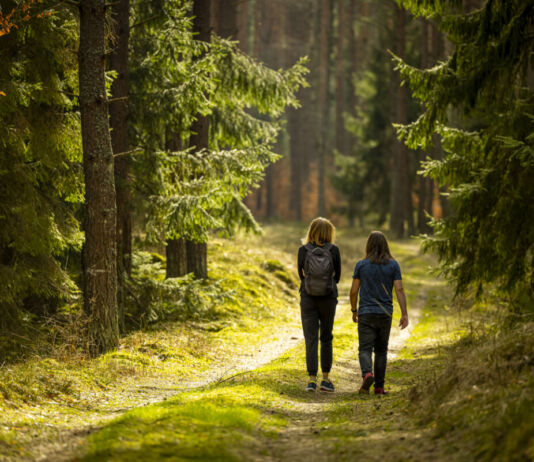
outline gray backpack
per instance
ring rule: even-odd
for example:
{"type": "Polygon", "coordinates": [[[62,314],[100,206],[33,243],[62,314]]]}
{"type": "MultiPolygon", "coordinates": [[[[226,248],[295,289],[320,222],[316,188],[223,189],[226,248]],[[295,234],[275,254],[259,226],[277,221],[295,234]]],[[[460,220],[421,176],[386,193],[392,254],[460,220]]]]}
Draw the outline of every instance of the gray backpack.
{"type": "Polygon", "coordinates": [[[323,296],[331,294],[334,289],[334,283],[333,279],[334,273],[334,267],[332,255],[330,251],[332,244],[328,243],[323,246],[314,247],[311,243],[305,245],[306,253],[306,257],[304,262],[305,284],[305,289],[308,294],[314,296],[323,296]]]}

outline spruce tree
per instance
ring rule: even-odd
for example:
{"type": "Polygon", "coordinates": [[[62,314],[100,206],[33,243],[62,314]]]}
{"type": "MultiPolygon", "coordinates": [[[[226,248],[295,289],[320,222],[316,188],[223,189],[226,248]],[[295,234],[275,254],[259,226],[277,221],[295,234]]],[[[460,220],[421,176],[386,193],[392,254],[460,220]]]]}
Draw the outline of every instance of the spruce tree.
{"type": "Polygon", "coordinates": [[[404,0],[403,4],[415,14],[438,18],[442,29],[454,46],[452,53],[446,60],[426,69],[416,69],[399,60],[398,65],[405,80],[409,82],[413,93],[425,106],[425,111],[416,122],[399,128],[399,133],[411,148],[431,146],[433,133],[441,137],[445,155],[441,160],[428,160],[424,165],[424,174],[450,186],[449,200],[453,210],[452,216],[431,222],[435,236],[427,238],[425,246],[438,252],[445,272],[455,280],[458,292],[464,292],[473,287],[481,289],[484,283],[495,283],[503,289],[532,298],[534,294],[534,181],[534,149],[532,133],[532,115],[534,108],[534,81],[532,71],[534,4],[529,0],[488,1],[468,14],[459,10],[459,2],[418,0],[404,0]],[[457,114],[455,126],[450,126],[452,110],[457,114]]]}
{"type": "Polygon", "coordinates": [[[84,221],[85,241],[83,251],[83,280],[84,306],[89,318],[88,333],[91,352],[96,355],[116,347],[118,340],[116,245],[116,205],[113,162],[109,123],[109,116],[105,80],[105,29],[106,7],[105,0],[83,0],[80,5],[79,85],[80,105],[85,186],[85,214],[84,221]]]}
{"type": "Polygon", "coordinates": [[[76,298],[77,288],[69,271],[79,252],[82,240],[77,214],[83,199],[83,184],[80,166],[81,152],[79,117],[76,111],[77,80],[76,76],[77,62],[74,51],[77,40],[77,15],[69,8],[50,9],[52,3],[47,2],[36,4],[22,14],[20,6],[16,1],[2,1],[3,12],[18,11],[12,18],[17,27],[1,28],[0,69],[0,274],[2,282],[0,286],[0,328],[19,328],[36,316],[53,314],[66,303],[76,298]]]}

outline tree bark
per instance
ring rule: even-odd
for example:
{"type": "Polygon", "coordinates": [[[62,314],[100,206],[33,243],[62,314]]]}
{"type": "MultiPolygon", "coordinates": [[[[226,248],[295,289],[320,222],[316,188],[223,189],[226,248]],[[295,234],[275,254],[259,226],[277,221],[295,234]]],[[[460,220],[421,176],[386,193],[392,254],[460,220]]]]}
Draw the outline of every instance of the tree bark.
{"type": "Polygon", "coordinates": [[[330,70],[330,40],[332,25],[332,0],[322,0],[321,4],[320,47],[319,70],[319,110],[320,116],[318,174],[318,205],[317,210],[319,216],[326,216],[326,210],[325,183],[327,165],[326,160],[329,148],[328,137],[330,117],[329,116],[329,92],[330,70]]]}
{"type": "MultiPolygon", "coordinates": [[[[317,124],[316,108],[313,103],[312,88],[305,88],[298,91],[297,97],[301,104],[301,109],[292,109],[287,110],[288,124],[288,130],[290,138],[290,201],[294,219],[300,221],[303,217],[302,191],[304,184],[304,180],[308,174],[310,160],[314,159],[317,148],[315,141],[317,124]]],[[[286,7],[286,17],[291,18],[298,18],[298,20],[286,20],[285,34],[286,38],[286,66],[292,66],[300,56],[311,54],[311,74],[308,80],[314,82],[317,63],[312,45],[313,30],[317,15],[316,8],[316,2],[306,1],[302,2],[287,2],[286,7]]]]}
{"type": "MultiPolygon", "coordinates": [[[[255,24],[256,34],[255,57],[271,68],[276,69],[280,68],[283,64],[283,36],[285,24],[285,17],[282,5],[282,0],[256,0],[256,7],[255,24]]],[[[276,200],[274,187],[275,171],[274,165],[270,164],[266,169],[265,180],[258,192],[258,199],[257,206],[259,211],[263,205],[262,196],[265,191],[265,210],[264,217],[267,219],[273,218],[276,213],[276,200]]],[[[279,133],[277,141],[274,147],[274,152],[281,153],[282,149],[282,133],[279,133]]]]}
{"type": "Polygon", "coordinates": [[[124,288],[125,278],[129,276],[131,272],[132,230],[130,208],[130,193],[128,181],[129,157],[126,153],[130,150],[128,134],[128,52],[129,30],[129,0],[117,0],[112,7],[112,15],[115,22],[114,34],[116,39],[116,44],[110,56],[110,68],[118,73],[111,87],[112,99],[109,106],[111,133],[111,140],[114,156],[114,174],[116,194],[117,220],[116,234],[117,248],[117,292],[119,328],[123,333],[125,329],[124,312],[124,288]]]}
{"type": "Polygon", "coordinates": [[[79,87],[85,187],[85,218],[84,222],[85,238],[83,253],[84,297],[84,308],[89,316],[88,333],[91,354],[96,355],[117,347],[119,336],[117,309],[116,220],[116,203],[112,152],[108,116],[108,103],[105,86],[105,37],[106,9],[105,0],[84,0],[80,4],[79,87]]]}
{"type": "MultiPolygon", "coordinates": [[[[433,192],[431,179],[418,174],[417,180],[418,182],[418,196],[417,219],[417,228],[419,233],[427,233],[431,230],[428,224],[428,219],[425,212],[431,213],[432,197],[433,192]]],[[[426,69],[431,66],[432,59],[433,35],[432,26],[426,19],[421,20],[422,26],[421,68],[426,69]]],[[[420,152],[419,163],[420,163],[424,160],[426,156],[424,152],[420,152]]]]}
{"type": "Polygon", "coordinates": [[[336,118],[335,122],[336,142],[336,147],[337,151],[344,154],[348,154],[347,143],[347,134],[345,129],[344,114],[347,105],[346,101],[351,98],[347,90],[347,73],[346,58],[347,41],[350,48],[352,46],[350,35],[352,32],[352,26],[349,22],[352,18],[352,5],[346,8],[345,0],[337,0],[337,7],[338,29],[336,57],[336,118]]]}
{"type": "MultiPolygon", "coordinates": [[[[207,243],[198,243],[190,241],[186,241],[187,261],[187,273],[193,272],[196,278],[201,279],[207,278],[207,243]]],[[[210,18],[211,20],[210,8],[211,0],[195,0],[193,4],[193,29],[197,34],[196,39],[199,40],[209,42],[210,38],[210,18]]],[[[197,119],[191,126],[190,147],[194,147],[194,152],[209,148],[209,117],[197,114],[197,119]]]]}
{"type": "Polygon", "coordinates": [[[218,13],[219,16],[218,19],[219,26],[218,33],[221,37],[225,38],[229,38],[233,40],[237,40],[238,30],[238,0],[226,0],[223,5],[219,8],[218,13]]]}
{"type": "MultiPolygon", "coordinates": [[[[167,239],[165,251],[166,253],[166,278],[180,277],[186,275],[188,271],[187,264],[187,250],[185,242],[185,239],[177,238],[179,239],[167,239]]],[[[182,141],[179,134],[173,133],[167,135],[165,146],[167,151],[179,151],[183,149],[182,141]]]]}
{"type": "Polygon", "coordinates": [[[171,278],[180,277],[187,274],[188,265],[186,240],[182,238],[177,239],[168,239],[166,247],[166,278],[171,278]]]}
{"type": "Polygon", "coordinates": [[[188,273],[193,272],[196,279],[206,279],[208,274],[207,261],[207,244],[203,243],[198,243],[190,241],[186,241],[186,245],[187,263],[188,273]]]}
{"type": "MultiPolygon", "coordinates": [[[[393,148],[394,152],[392,170],[392,177],[390,217],[390,228],[396,238],[401,238],[405,236],[405,222],[407,222],[407,230],[409,234],[413,233],[413,223],[411,193],[409,175],[409,160],[407,148],[403,142],[395,139],[393,148]]],[[[401,86],[400,78],[397,72],[393,71],[392,78],[395,101],[395,122],[403,124],[407,122],[407,98],[406,87],[401,86]]],[[[396,44],[395,51],[397,56],[404,57],[405,53],[405,38],[406,16],[405,10],[395,5],[396,13],[396,19],[395,23],[396,31],[396,44]]]]}

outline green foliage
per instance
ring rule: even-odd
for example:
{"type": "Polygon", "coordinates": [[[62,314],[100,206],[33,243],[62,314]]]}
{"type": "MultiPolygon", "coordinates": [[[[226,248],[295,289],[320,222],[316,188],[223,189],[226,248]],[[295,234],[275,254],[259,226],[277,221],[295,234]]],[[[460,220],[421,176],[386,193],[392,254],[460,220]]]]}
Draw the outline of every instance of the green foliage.
{"type": "Polygon", "coordinates": [[[264,259],[269,250],[259,250],[257,255],[250,256],[245,254],[247,247],[227,239],[212,239],[208,246],[211,262],[208,280],[195,280],[191,274],[178,278],[165,279],[165,259],[157,254],[145,251],[134,252],[132,262],[132,277],[127,283],[126,322],[133,328],[144,327],[164,321],[200,322],[220,328],[246,315],[250,319],[258,319],[270,315],[271,311],[276,311],[281,302],[278,296],[273,291],[279,291],[282,296],[291,298],[296,294],[297,282],[294,274],[280,260],[264,259]]]}
{"type": "Polygon", "coordinates": [[[1,38],[0,57],[0,84],[5,96],[0,96],[0,276],[0,304],[2,308],[0,326],[12,325],[24,319],[18,315],[26,300],[32,299],[33,308],[47,300],[64,298],[76,289],[69,275],[64,269],[64,256],[72,249],[80,249],[82,237],[75,214],[83,195],[80,164],[81,148],[78,116],[72,96],[77,84],[75,47],[77,26],[75,19],[68,11],[55,11],[50,15],[22,22],[19,27],[1,38]]]}
{"type": "Polygon", "coordinates": [[[218,308],[219,304],[228,303],[235,295],[232,291],[228,291],[219,280],[195,280],[192,273],[180,278],[165,279],[165,269],[164,262],[157,260],[148,252],[135,252],[133,256],[133,268],[132,279],[127,282],[128,289],[126,317],[129,324],[136,327],[144,327],[159,321],[185,320],[196,321],[194,320],[212,321],[217,320],[222,313],[218,308]]]}
{"type": "Polygon", "coordinates": [[[267,166],[279,157],[270,150],[279,130],[277,120],[287,106],[297,107],[296,92],[305,82],[303,77],[306,71],[301,61],[286,71],[275,71],[255,61],[238,49],[235,43],[213,36],[210,44],[195,40],[192,32],[189,2],[175,1],[134,6],[134,20],[141,25],[132,30],[133,58],[131,69],[134,143],[141,151],[134,159],[138,200],[147,211],[146,224],[149,240],[162,243],[165,239],[183,237],[193,241],[206,242],[210,229],[232,234],[239,227],[258,232],[259,227],[242,200],[260,181],[267,166]],[[210,150],[197,152],[187,149],[192,124],[198,116],[210,116],[210,150]]]}
{"type": "MultiPolygon", "coordinates": [[[[399,128],[399,133],[411,148],[429,146],[434,132],[441,136],[446,155],[442,161],[427,161],[422,172],[450,186],[450,201],[456,212],[446,220],[433,220],[434,236],[427,239],[424,247],[437,251],[443,263],[444,271],[455,280],[458,292],[464,292],[474,285],[480,289],[483,283],[495,282],[508,292],[525,292],[534,297],[534,182],[534,147],[533,128],[534,96],[531,66],[533,39],[530,29],[534,16],[534,5],[530,1],[488,1],[483,8],[468,15],[458,14],[455,10],[435,8],[431,10],[441,18],[441,26],[455,45],[454,53],[446,61],[426,70],[419,70],[398,60],[398,66],[405,80],[409,82],[415,96],[424,103],[426,110],[415,123],[399,128]],[[447,123],[461,123],[461,128],[448,128],[447,123]],[[458,119],[458,111],[463,111],[463,120],[458,119]],[[465,130],[468,123],[472,130],[465,130]]],[[[404,1],[403,4],[420,14],[429,14],[429,2],[404,1]]]]}

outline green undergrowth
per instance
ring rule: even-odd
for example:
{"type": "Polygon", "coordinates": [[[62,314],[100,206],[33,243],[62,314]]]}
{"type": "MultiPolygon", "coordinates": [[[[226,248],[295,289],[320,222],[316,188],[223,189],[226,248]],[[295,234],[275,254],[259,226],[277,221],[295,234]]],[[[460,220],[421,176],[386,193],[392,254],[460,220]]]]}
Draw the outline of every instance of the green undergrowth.
{"type": "Polygon", "coordinates": [[[422,425],[430,425],[434,428],[433,437],[447,442],[461,452],[462,460],[503,461],[519,461],[534,460],[534,359],[534,320],[523,319],[519,322],[506,315],[507,309],[494,300],[490,302],[479,302],[467,311],[455,313],[462,318],[462,336],[448,346],[445,354],[447,361],[440,374],[430,380],[427,389],[412,390],[413,407],[422,425]]]}
{"type": "Polygon", "coordinates": [[[258,248],[250,247],[246,241],[215,239],[208,246],[209,276],[207,280],[195,280],[191,274],[178,278],[165,279],[165,258],[154,252],[141,251],[134,253],[132,279],[128,286],[127,297],[128,305],[126,313],[130,325],[145,326],[160,321],[193,321],[211,324],[210,328],[215,329],[217,324],[223,326],[234,321],[252,317],[257,319],[271,317],[279,311],[280,300],[284,303],[294,298],[297,285],[296,275],[280,259],[287,259],[287,255],[276,249],[268,249],[265,245],[258,248]]]}
{"type": "MultiPolygon", "coordinates": [[[[139,291],[136,296],[147,317],[144,328],[136,330],[121,339],[118,349],[95,359],[88,359],[82,350],[52,337],[48,355],[38,354],[42,347],[31,349],[17,361],[3,365],[0,369],[0,408],[3,412],[0,422],[0,457],[31,457],[31,449],[25,450],[29,441],[53,429],[79,426],[90,417],[98,420],[98,414],[138,406],[154,392],[161,394],[163,389],[174,393],[200,380],[215,380],[247,350],[276,338],[277,329],[294,327],[298,324],[297,283],[291,259],[284,252],[266,245],[251,245],[245,240],[214,239],[209,246],[209,277],[207,281],[193,282],[187,278],[164,281],[164,259],[153,253],[141,252],[136,254],[134,279],[144,279],[144,289],[151,284],[151,289],[142,295],[139,291]]],[[[43,342],[43,336],[35,341],[43,342]]],[[[71,334],[75,335],[75,325],[71,334]]]]}

